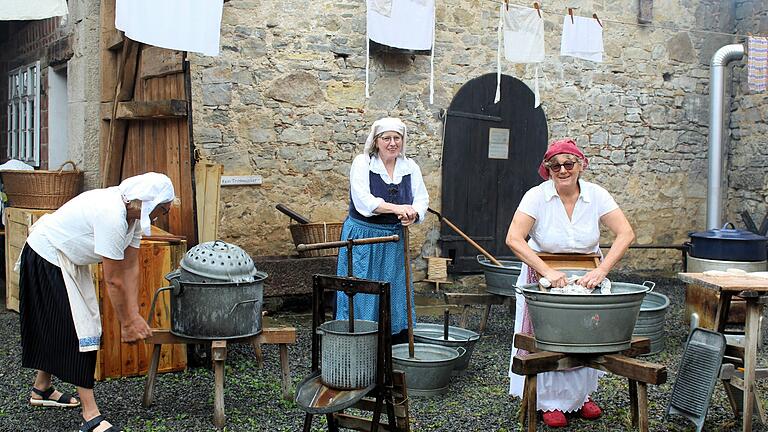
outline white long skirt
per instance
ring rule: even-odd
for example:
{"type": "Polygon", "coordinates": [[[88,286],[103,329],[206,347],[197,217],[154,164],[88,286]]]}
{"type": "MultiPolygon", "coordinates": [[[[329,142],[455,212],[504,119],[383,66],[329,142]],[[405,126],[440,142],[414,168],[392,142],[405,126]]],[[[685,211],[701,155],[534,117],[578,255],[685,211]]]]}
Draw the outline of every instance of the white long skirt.
{"type": "MultiPolygon", "coordinates": [[[[565,412],[572,412],[578,410],[590,397],[591,393],[597,390],[599,378],[606,373],[590,368],[582,367],[564,371],[548,372],[537,374],[537,409],[543,411],[559,410],[565,412]]],[[[510,360],[509,370],[510,386],[508,394],[522,398],[524,383],[524,376],[515,374],[512,370],[512,360],[518,351],[513,345],[510,360]]],[[[516,303],[514,333],[521,332],[523,311],[526,306],[524,296],[516,293],[516,303]]],[[[527,266],[524,264],[517,285],[522,285],[527,278],[527,266]]]]}

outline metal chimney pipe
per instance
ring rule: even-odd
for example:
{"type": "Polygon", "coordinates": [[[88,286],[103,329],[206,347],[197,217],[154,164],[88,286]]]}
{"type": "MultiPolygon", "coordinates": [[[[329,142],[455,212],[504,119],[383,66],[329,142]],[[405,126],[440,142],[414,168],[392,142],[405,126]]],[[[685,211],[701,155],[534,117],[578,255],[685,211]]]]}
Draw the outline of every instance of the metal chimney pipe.
{"type": "Polygon", "coordinates": [[[708,147],[708,157],[709,161],[708,178],[706,224],[707,229],[721,228],[722,216],[722,199],[721,195],[723,159],[722,131],[723,127],[724,91],[724,82],[725,68],[731,61],[739,60],[744,56],[745,50],[743,44],[730,44],[722,47],[716,51],[711,60],[710,81],[710,114],[708,147]]]}

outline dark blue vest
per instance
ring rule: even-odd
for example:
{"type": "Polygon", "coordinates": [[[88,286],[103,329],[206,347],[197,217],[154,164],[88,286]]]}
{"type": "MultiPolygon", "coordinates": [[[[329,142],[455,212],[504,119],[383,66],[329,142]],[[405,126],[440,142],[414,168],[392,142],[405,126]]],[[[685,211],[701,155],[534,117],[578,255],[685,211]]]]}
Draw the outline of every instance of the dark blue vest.
{"type": "MultiPolygon", "coordinates": [[[[393,204],[413,204],[413,195],[411,185],[411,174],[404,175],[400,184],[388,184],[384,182],[379,174],[369,171],[369,185],[371,194],[379,198],[383,198],[385,202],[393,204]]],[[[369,217],[365,217],[356,210],[350,196],[350,201],[349,216],[355,219],[370,223],[379,224],[396,224],[400,222],[396,214],[382,214],[369,217]]]]}

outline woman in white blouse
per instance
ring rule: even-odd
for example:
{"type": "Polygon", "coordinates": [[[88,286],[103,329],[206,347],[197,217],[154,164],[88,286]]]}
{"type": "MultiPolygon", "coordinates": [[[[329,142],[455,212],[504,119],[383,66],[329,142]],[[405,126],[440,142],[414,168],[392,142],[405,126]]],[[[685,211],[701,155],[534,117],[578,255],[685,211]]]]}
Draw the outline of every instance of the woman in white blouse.
{"type": "MultiPolygon", "coordinates": [[[[386,236],[397,234],[401,239],[396,243],[380,243],[353,247],[353,276],[360,278],[391,282],[391,331],[394,343],[401,342],[407,329],[407,310],[402,227],[423,221],[428,207],[428,196],[419,166],[412,160],[406,157],[407,130],[405,124],[397,118],[383,118],[373,123],[362,154],[355,157],[350,170],[350,200],[349,215],[344,224],[341,236],[343,240],[386,236]]],[[[378,296],[370,294],[359,294],[354,297],[355,319],[378,321],[378,296]]],[[[347,295],[339,292],[337,296],[337,310],[336,319],[348,319],[349,312],[347,295]]],[[[341,248],[338,256],[337,275],[347,276],[346,249],[341,248]]],[[[413,302],[410,306],[415,317],[415,310],[413,302]]]]}
{"type": "MultiPolygon", "coordinates": [[[[581,173],[588,167],[588,161],[571,138],[550,143],[538,172],[546,181],[526,192],[513,218],[505,242],[524,263],[516,285],[536,282],[540,276],[551,280],[553,288],[566,286],[566,274],[552,268],[538,256],[537,252],[552,253],[599,253],[600,224],[605,225],[615,236],[612,246],[597,268],[583,275],[576,283],[592,288],[598,285],[624,254],[634,239],[634,233],[627,219],[610,194],[600,186],[580,179],[581,173]],[[526,235],[531,237],[526,243],[526,235]]],[[[597,390],[598,379],[603,373],[590,368],[578,368],[573,370],[542,373],[537,375],[537,409],[543,412],[543,420],[549,427],[562,427],[568,424],[564,413],[578,411],[583,419],[595,419],[601,415],[601,408],[590,399],[590,394],[597,390]]],[[[524,297],[518,294],[516,300],[515,333],[532,333],[524,297]]],[[[512,373],[510,361],[510,394],[522,397],[523,377],[512,373]]],[[[513,347],[512,357],[518,353],[513,347]]]]}

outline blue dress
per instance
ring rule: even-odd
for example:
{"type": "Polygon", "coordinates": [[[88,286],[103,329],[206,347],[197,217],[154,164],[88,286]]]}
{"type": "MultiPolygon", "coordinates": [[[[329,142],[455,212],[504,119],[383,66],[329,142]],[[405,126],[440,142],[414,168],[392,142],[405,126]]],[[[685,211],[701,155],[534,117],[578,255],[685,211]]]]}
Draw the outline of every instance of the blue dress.
{"type": "MultiPolygon", "coordinates": [[[[396,243],[391,242],[353,246],[352,250],[353,260],[353,277],[388,282],[391,286],[391,333],[396,334],[407,328],[407,322],[404,244],[402,234],[402,226],[395,214],[384,214],[366,217],[359,213],[350,199],[349,215],[344,223],[341,236],[342,240],[399,235],[401,239],[396,243]]],[[[413,198],[410,174],[404,176],[399,184],[386,184],[377,173],[369,172],[369,183],[371,194],[393,204],[413,204],[413,198]]],[[[355,319],[378,321],[379,295],[357,293],[354,297],[355,319]]],[[[347,320],[349,315],[349,307],[347,295],[338,291],[336,319],[347,320]]],[[[340,248],[337,266],[337,276],[348,276],[346,248],[340,248]]],[[[413,300],[410,305],[414,322],[416,315],[413,300]]],[[[412,283],[409,288],[413,294],[412,283]]]]}

